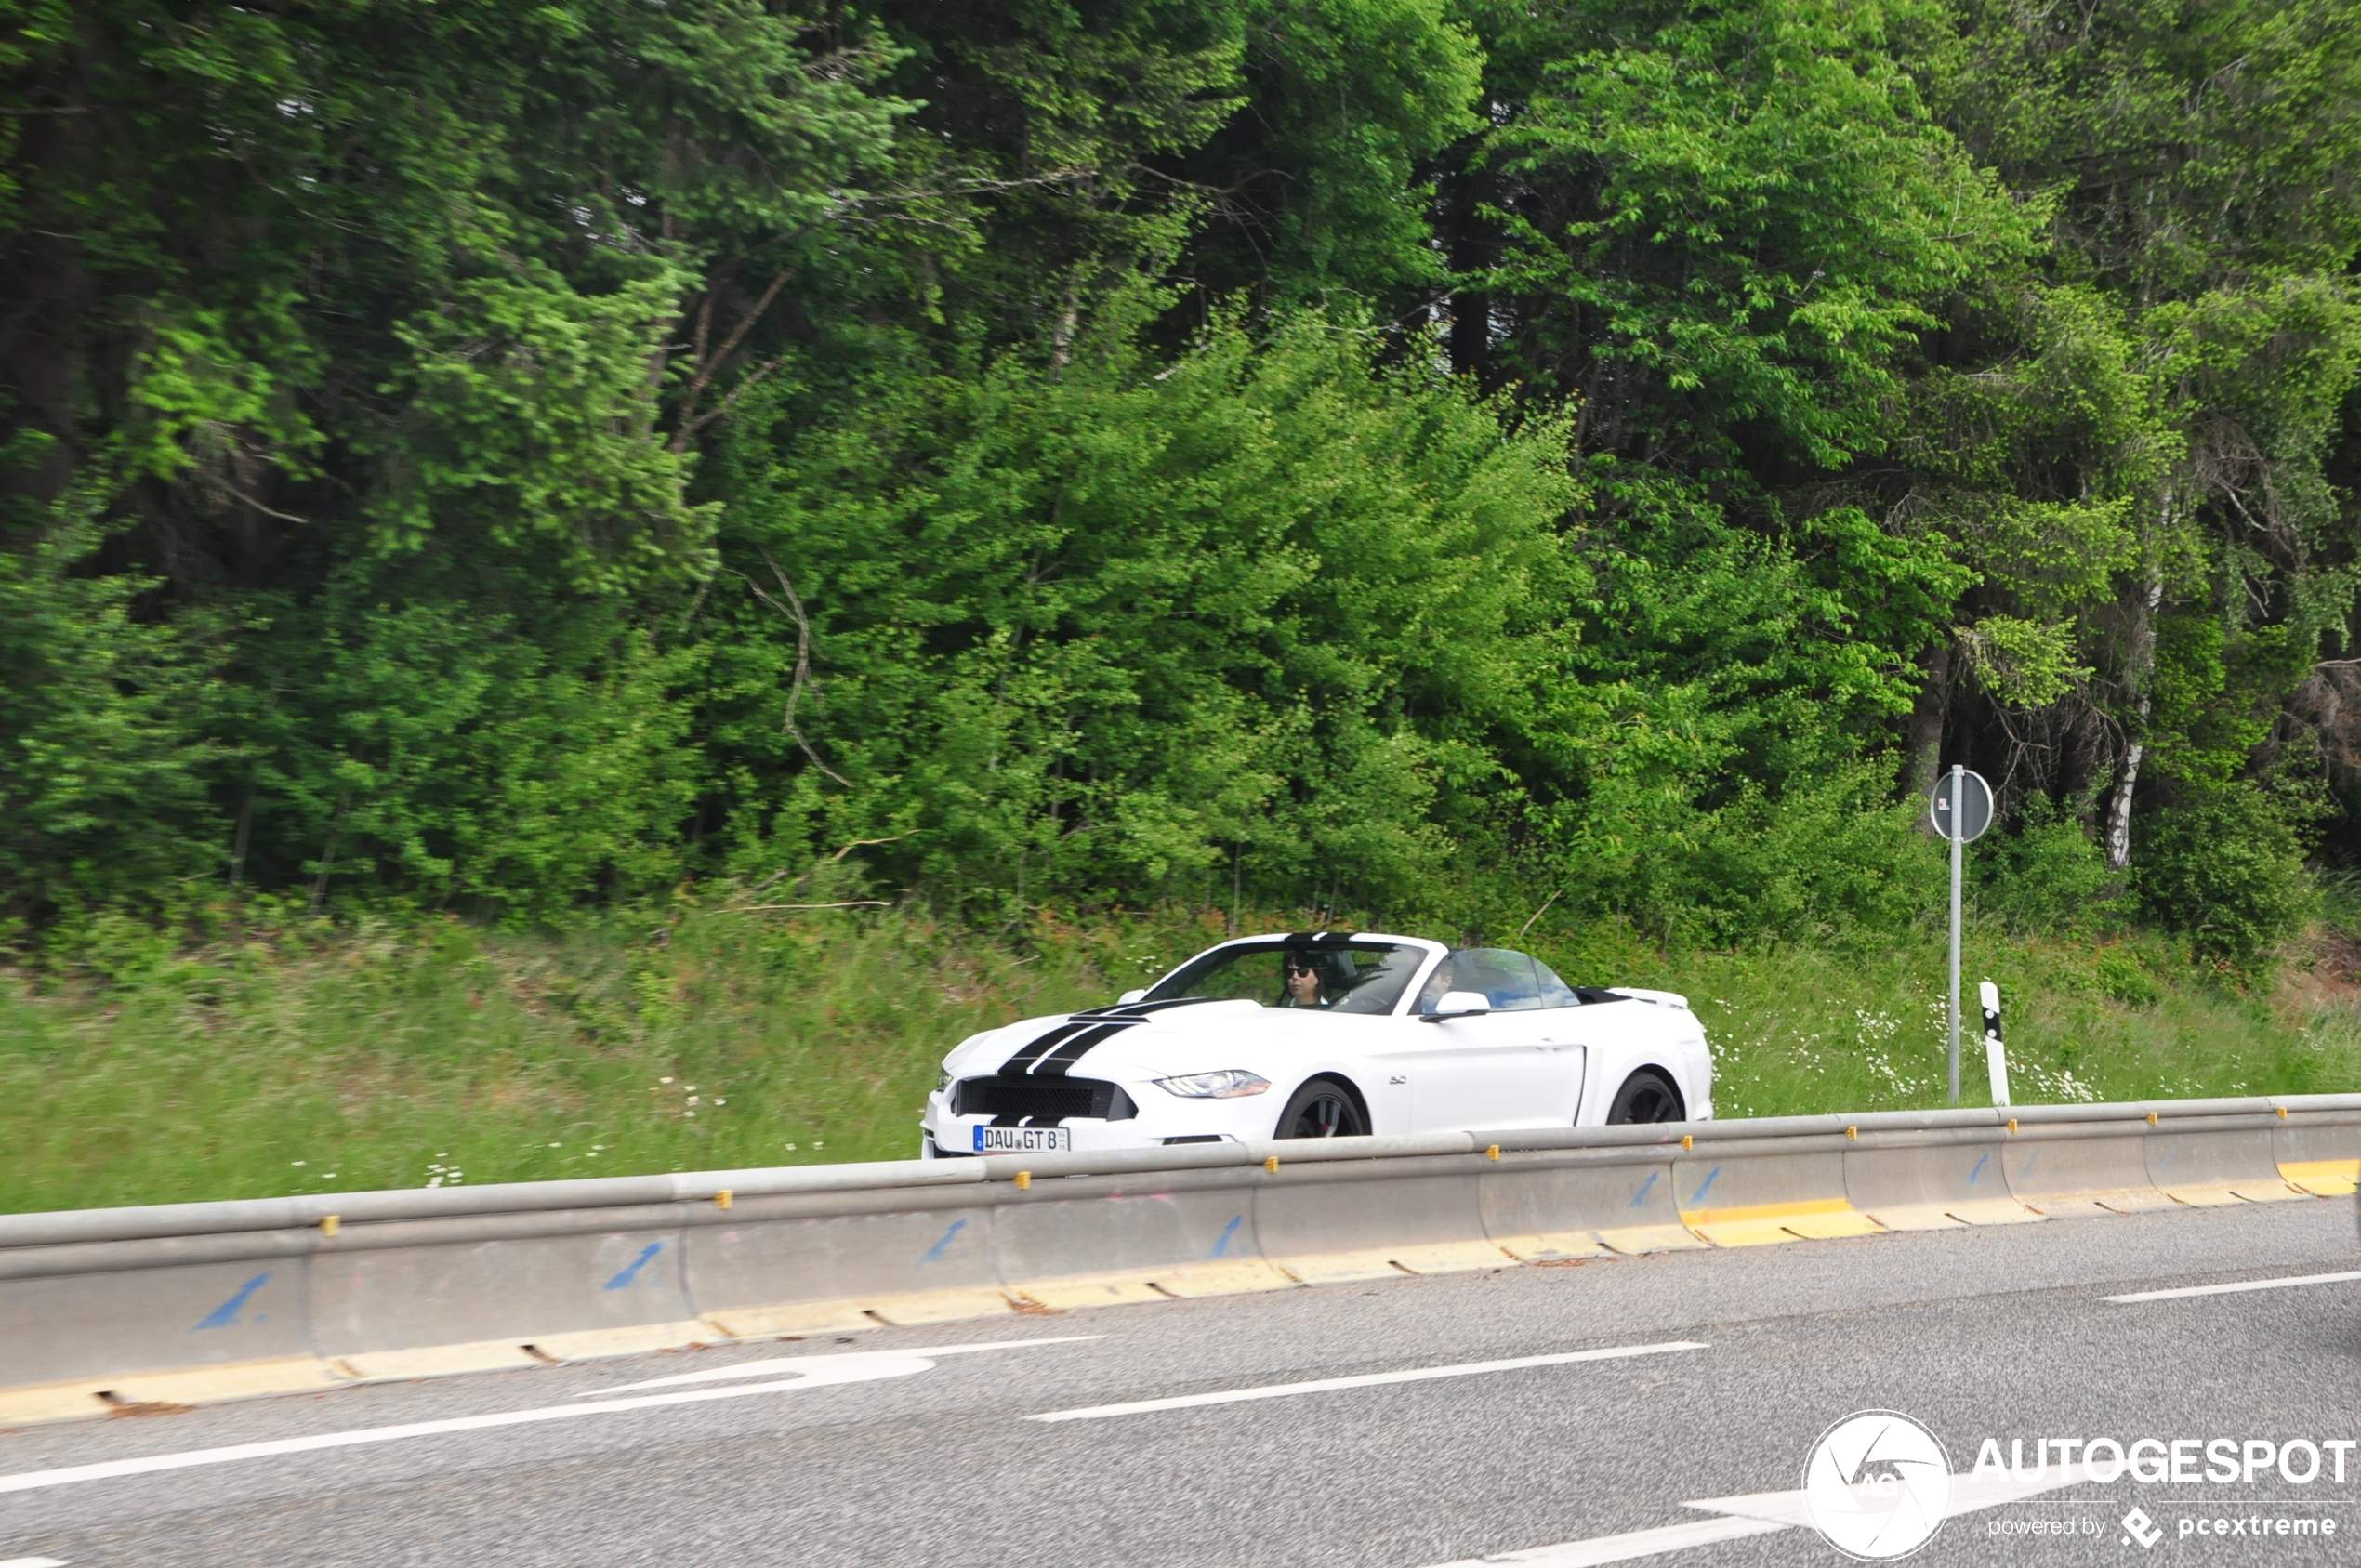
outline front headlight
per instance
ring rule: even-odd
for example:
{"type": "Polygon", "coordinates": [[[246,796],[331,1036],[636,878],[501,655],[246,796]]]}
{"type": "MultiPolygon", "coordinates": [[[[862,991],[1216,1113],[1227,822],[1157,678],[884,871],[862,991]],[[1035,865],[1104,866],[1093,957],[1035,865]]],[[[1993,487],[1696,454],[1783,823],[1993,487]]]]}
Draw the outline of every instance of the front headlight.
{"type": "Polygon", "coordinates": [[[1269,1080],[1244,1070],[1223,1070],[1215,1072],[1155,1080],[1158,1087],[1177,1096],[1187,1098],[1239,1098],[1261,1094],[1272,1087],[1269,1080]]]}
{"type": "Polygon", "coordinates": [[[935,1093],[940,1094],[946,1092],[954,1082],[954,1075],[951,1070],[946,1067],[940,1072],[935,1093]]]}

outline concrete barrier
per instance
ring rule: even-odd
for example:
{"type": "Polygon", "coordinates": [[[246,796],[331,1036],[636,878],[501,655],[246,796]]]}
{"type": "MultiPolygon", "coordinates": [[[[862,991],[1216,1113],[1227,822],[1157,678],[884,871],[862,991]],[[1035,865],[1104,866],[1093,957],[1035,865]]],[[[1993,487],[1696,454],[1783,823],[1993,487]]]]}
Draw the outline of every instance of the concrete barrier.
{"type": "Polygon", "coordinates": [[[1398,1173],[1373,1183],[1367,1171],[1344,1164],[1302,1165],[1276,1172],[1255,1193],[1254,1219],[1262,1254],[1288,1277],[1305,1284],[1331,1284],[1361,1279],[1506,1266],[1515,1260],[1490,1241],[1485,1230],[1478,1179],[1489,1160],[1481,1154],[1420,1157],[1392,1162],[1398,1173]]]}
{"type": "Polygon", "coordinates": [[[1996,1115],[1989,1126],[1932,1129],[1910,1133],[1873,1132],[1861,1135],[1844,1153],[1844,1189],[1853,1207],[1887,1230],[1940,1229],[1972,1225],[2032,1222],[2045,1218],[2011,1195],[2004,1174],[2007,1133],[1996,1115]]]}
{"type": "Polygon", "coordinates": [[[1787,1138],[1707,1144],[1684,1153],[1671,1164],[1674,1195],[1682,1224],[1712,1245],[1739,1246],[1875,1233],[1880,1227],[1853,1206],[1846,1195],[1843,1164],[1848,1139],[1841,1131],[1787,1138]]]}
{"type": "Polygon", "coordinates": [[[2044,1108],[2021,1108],[2000,1153],[2010,1194],[2037,1213],[2051,1218],[2133,1213],[2176,1206],[2175,1202],[2153,1186],[2143,1145],[2145,1116],[2126,1113],[2107,1119],[2037,1118],[2030,1113],[2040,1109],[2087,1111],[2087,1107],[2044,1108]]]}
{"type": "Polygon", "coordinates": [[[1482,1214],[1487,1238],[1510,1256],[1530,1262],[1555,1262],[1583,1258],[1703,1247],[1708,1245],[1683,1226],[1674,1199],[1670,1155],[1659,1149],[1595,1151],[1605,1158],[1577,1159],[1549,1150],[1505,1153],[1496,1167],[1479,1176],[1482,1214]]]}
{"type": "Polygon", "coordinates": [[[128,1374],[183,1370],[310,1356],[311,1352],[308,1258],[260,1264],[240,1262],[184,1265],[122,1273],[59,1274],[0,1283],[0,1387],[73,1379],[109,1379],[128,1374]]]}
{"type": "Polygon", "coordinates": [[[2277,1102],[2272,1137],[2275,1168],[2282,1179],[2291,1185],[2317,1196],[2353,1196],[2361,1179],[2361,1113],[2312,1103],[2317,1097],[2296,1097],[2277,1102]]]}
{"type": "Polygon", "coordinates": [[[2289,1199],[2309,1195],[2279,1175],[2274,1134],[2279,1119],[2273,1114],[2242,1113],[2223,1116],[2182,1117],[2155,1126],[2141,1139],[2151,1185],[2175,1202],[2202,1206],[2289,1199]]]}
{"type": "Polygon", "coordinates": [[[1700,1247],[2354,1192],[2361,1178],[2361,1095],[1785,1118],[1665,1126],[1188,1146],[1125,1152],[725,1172],[0,1217],[0,1423],[750,1337],[800,1337],[906,1324],[1700,1247]]]}

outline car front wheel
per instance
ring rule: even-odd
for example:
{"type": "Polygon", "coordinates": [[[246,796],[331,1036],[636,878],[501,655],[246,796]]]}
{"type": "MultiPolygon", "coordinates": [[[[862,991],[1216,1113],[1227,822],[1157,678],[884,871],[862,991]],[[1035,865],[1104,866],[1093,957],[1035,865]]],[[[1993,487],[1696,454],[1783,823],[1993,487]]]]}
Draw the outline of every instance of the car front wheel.
{"type": "Polygon", "coordinates": [[[1606,1118],[1608,1125],[1652,1124],[1684,1120],[1684,1109],[1679,1090],[1659,1073],[1644,1069],[1634,1073],[1617,1091],[1606,1118]]]}
{"type": "Polygon", "coordinates": [[[1364,1116],[1350,1093],[1333,1080],[1316,1077],[1298,1088],[1280,1116],[1274,1136],[1281,1139],[1366,1136],[1368,1131],[1364,1116]]]}

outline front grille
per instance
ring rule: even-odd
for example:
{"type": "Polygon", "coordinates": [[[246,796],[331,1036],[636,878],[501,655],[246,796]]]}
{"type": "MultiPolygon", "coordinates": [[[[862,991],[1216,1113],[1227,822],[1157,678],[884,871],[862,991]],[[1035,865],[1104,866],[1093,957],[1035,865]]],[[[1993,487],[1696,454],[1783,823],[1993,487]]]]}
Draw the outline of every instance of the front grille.
{"type": "Polygon", "coordinates": [[[1000,1125],[1053,1125],[1069,1118],[1084,1117],[1115,1121],[1132,1119],[1138,1113],[1128,1095],[1116,1083],[1085,1078],[994,1075],[964,1079],[956,1086],[951,1104],[955,1116],[988,1115],[1000,1125]]]}

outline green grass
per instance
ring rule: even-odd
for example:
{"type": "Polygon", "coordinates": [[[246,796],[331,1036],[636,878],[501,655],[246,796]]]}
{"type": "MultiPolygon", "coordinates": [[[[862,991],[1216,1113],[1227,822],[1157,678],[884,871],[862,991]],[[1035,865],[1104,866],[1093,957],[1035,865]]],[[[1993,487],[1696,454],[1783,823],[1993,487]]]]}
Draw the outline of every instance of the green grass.
{"type": "MultiPolygon", "coordinates": [[[[881,1158],[915,1153],[917,1112],[944,1050],[969,1033],[1019,1018],[1106,1000],[1224,933],[1220,915],[1180,910],[1069,921],[1043,916],[1022,932],[977,933],[911,914],[733,914],[684,905],[677,914],[549,937],[484,931],[455,921],[336,929],[296,920],[179,949],[127,927],[98,929],[80,972],[0,974],[0,1209],[19,1210],[881,1158]]],[[[2096,943],[1977,931],[1968,945],[1967,985],[1989,976],[2003,987],[2017,1102],[2361,1089],[2361,995],[2341,975],[2338,939],[2316,931],[2266,987],[2246,993],[2189,968],[2184,956],[2156,938],[2096,943]]],[[[1731,954],[1659,952],[1619,928],[1536,929],[1529,945],[1576,983],[1642,983],[1689,994],[1715,1043],[1722,1116],[1931,1107],[1944,1102],[1943,949],[1939,934],[1911,930],[1877,943],[1731,954]]],[[[1972,1021],[1963,1076],[1968,1103],[1985,1102],[1982,1054],[1972,1021]]]]}

